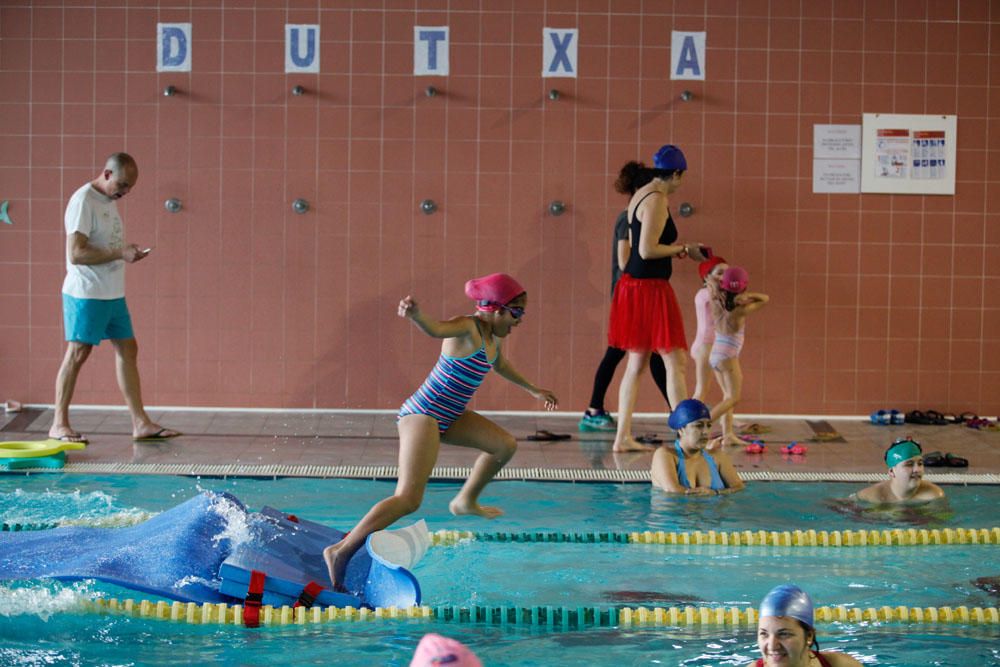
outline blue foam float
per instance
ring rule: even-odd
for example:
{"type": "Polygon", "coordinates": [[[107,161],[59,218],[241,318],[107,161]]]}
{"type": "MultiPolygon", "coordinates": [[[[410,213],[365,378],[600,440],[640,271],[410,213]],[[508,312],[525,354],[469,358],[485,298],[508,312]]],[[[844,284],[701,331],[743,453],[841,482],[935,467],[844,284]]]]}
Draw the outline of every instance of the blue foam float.
{"type": "Polygon", "coordinates": [[[349,562],[345,585],[349,593],[332,592],[322,552],[325,547],[340,540],[345,533],[318,523],[292,518],[272,508],[250,513],[238,499],[227,493],[205,492],[138,525],[121,528],[66,527],[43,531],[0,533],[0,580],[51,578],[62,580],[94,579],[183,602],[241,603],[246,596],[251,570],[266,574],[262,604],[277,606],[293,604],[306,585],[313,581],[327,588],[318,594],[314,603],[323,606],[409,607],[420,604],[420,587],[410,569],[425,553],[430,538],[423,520],[405,529],[375,532],[349,562]]]}

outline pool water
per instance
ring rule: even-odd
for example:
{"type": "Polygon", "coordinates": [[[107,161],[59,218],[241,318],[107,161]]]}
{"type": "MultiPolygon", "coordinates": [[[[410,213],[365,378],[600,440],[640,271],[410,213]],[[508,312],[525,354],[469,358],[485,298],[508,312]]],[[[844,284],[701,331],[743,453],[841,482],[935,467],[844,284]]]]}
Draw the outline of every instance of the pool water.
{"type": "MultiPolygon", "coordinates": [[[[881,606],[997,606],[998,599],[970,584],[975,577],[1000,575],[1000,547],[988,546],[805,548],[464,542],[455,546],[434,546],[414,569],[428,605],[684,606],[754,606],[771,586],[791,580],[809,590],[818,605],[881,606]]],[[[284,663],[294,651],[294,664],[405,665],[423,633],[435,631],[465,641],[489,665],[743,665],[758,656],[753,630],[740,628],[593,628],[566,630],[425,621],[393,621],[249,630],[237,627],[198,626],[132,618],[67,613],[82,596],[151,597],[98,582],[31,582],[0,584],[0,664],[199,664],[211,661],[248,665],[284,663]]],[[[842,500],[861,485],[814,483],[754,483],[743,493],[715,498],[670,499],[644,484],[592,484],[497,482],[488,488],[482,502],[502,506],[508,514],[494,521],[449,515],[446,506],[459,484],[432,483],[418,518],[426,519],[431,530],[448,529],[493,531],[768,530],[922,527],[993,527],[1000,487],[946,487],[948,502],[903,513],[862,511],[842,500]]],[[[266,504],[346,530],[394,485],[388,482],[302,479],[202,479],[156,476],[0,475],[0,521],[8,523],[82,523],[90,525],[131,525],[206,490],[230,491],[254,510],[266,504]]],[[[822,647],[848,651],[864,663],[896,665],[1000,665],[996,627],[823,624],[819,630],[822,647]]]]}

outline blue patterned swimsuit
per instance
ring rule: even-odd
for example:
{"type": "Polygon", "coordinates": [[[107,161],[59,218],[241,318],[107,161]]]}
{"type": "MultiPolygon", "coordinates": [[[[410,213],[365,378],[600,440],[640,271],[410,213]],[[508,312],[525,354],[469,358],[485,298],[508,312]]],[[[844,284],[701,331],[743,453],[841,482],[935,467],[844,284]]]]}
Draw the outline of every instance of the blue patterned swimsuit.
{"type": "Polygon", "coordinates": [[[459,358],[442,354],[423,385],[403,403],[396,420],[408,415],[415,414],[430,416],[437,420],[439,433],[443,434],[461,415],[474,394],[497,359],[488,360],[485,343],[485,336],[479,349],[471,355],[459,358]]]}

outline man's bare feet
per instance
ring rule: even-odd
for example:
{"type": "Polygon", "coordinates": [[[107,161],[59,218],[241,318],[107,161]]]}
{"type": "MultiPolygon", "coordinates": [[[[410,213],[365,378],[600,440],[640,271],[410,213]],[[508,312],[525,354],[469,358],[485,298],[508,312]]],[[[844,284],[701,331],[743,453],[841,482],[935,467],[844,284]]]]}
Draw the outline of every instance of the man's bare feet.
{"type": "Polygon", "coordinates": [[[469,503],[455,498],[449,504],[449,510],[454,515],[475,515],[490,519],[496,518],[504,513],[500,508],[491,506],[482,506],[475,502],[469,503]]]}
{"type": "Polygon", "coordinates": [[[336,592],[346,593],[347,591],[344,585],[345,576],[348,563],[352,554],[348,554],[343,548],[344,542],[342,541],[324,548],[323,557],[327,566],[331,584],[336,592]]]}
{"type": "Polygon", "coordinates": [[[621,440],[616,440],[612,448],[612,452],[621,452],[652,451],[656,449],[656,446],[639,442],[630,436],[621,440]]]}
{"type": "Polygon", "coordinates": [[[53,426],[48,433],[49,438],[58,440],[62,442],[77,443],[82,443],[86,444],[90,441],[81,434],[68,426],[62,427],[53,426]]]}

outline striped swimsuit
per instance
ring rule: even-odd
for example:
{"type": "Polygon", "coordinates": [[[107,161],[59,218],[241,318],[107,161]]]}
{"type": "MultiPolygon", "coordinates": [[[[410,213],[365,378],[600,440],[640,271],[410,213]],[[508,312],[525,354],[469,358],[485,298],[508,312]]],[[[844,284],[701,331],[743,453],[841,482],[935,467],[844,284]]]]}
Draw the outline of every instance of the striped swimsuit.
{"type": "Polygon", "coordinates": [[[461,416],[476,390],[480,386],[496,359],[488,359],[484,340],[480,348],[470,356],[459,358],[442,354],[423,385],[401,406],[397,419],[413,414],[427,415],[437,420],[439,433],[442,434],[461,416]]]}

